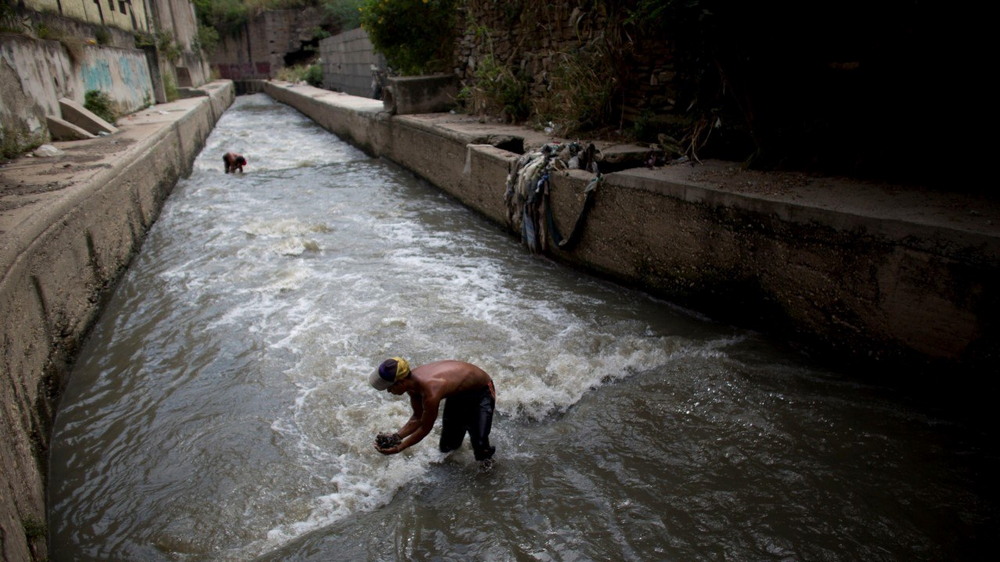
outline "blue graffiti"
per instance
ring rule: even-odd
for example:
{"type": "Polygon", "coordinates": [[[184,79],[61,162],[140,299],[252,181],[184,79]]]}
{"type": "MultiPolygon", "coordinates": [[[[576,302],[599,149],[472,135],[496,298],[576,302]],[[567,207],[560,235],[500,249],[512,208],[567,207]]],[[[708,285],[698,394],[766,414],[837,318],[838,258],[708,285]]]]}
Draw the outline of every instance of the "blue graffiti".
{"type": "Polygon", "coordinates": [[[95,90],[110,91],[113,85],[113,81],[110,68],[110,64],[104,60],[99,60],[92,63],[85,64],[81,70],[85,91],[95,90]]]}
{"type": "Polygon", "coordinates": [[[133,57],[123,57],[120,59],[121,71],[121,77],[125,86],[134,91],[144,91],[148,89],[150,82],[149,72],[144,59],[141,64],[133,57]]]}

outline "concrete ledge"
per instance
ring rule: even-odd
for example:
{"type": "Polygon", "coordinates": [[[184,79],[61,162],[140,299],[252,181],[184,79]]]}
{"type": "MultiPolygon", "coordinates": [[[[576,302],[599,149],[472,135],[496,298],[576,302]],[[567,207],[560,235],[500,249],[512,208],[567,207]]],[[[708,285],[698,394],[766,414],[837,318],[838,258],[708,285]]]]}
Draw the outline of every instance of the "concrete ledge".
{"type": "Polygon", "coordinates": [[[443,74],[441,75],[406,77],[393,77],[388,79],[388,83],[383,93],[385,110],[392,114],[401,115],[446,112],[453,107],[458,93],[458,83],[455,75],[443,74]]]}
{"type": "MultiPolygon", "coordinates": [[[[953,195],[914,188],[871,185],[832,178],[797,179],[791,188],[759,192],[711,180],[713,174],[732,174],[732,163],[707,162],[702,165],[634,169],[608,174],[596,193],[578,242],[566,250],[549,243],[544,252],[553,259],[646,291],[720,319],[764,331],[826,357],[868,368],[905,367],[936,376],[957,368],[971,377],[993,377],[1000,350],[1000,205],[996,200],[972,197],[956,201],[953,195]]],[[[268,82],[263,89],[268,95],[305,113],[326,128],[370,152],[403,165],[517,236],[504,202],[505,179],[518,155],[500,147],[522,145],[526,151],[550,142],[567,142],[528,129],[479,122],[473,118],[445,114],[389,116],[344,95],[331,96],[318,89],[268,82]]],[[[550,202],[558,229],[567,233],[581,212],[582,192],[592,176],[580,171],[558,172],[552,180],[550,202]]]]}
{"type": "Polygon", "coordinates": [[[115,127],[78,103],[66,98],[62,98],[58,100],[62,117],[66,120],[89,132],[94,135],[102,133],[111,134],[117,131],[115,127]]]}
{"type": "Polygon", "coordinates": [[[3,378],[0,389],[0,489],[4,490],[0,514],[5,559],[45,559],[45,541],[27,539],[23,522],[44,523],[46,462],[52,417],[67,374],[67,366],[97,314],[100,303],[134,256],[177,180],[187,174],[217,120],[235,97],[231,81],[209,84],[208,96],[159,105],[122,119],[117,133],[89,140],[56,143],[66,156],[47,158],[20,158],[0,170],[0,305],[0,372],[3,378]]]}
{"type": "Polygon", "coordinates": [[[50,134],[54,140],[60,140],[64,141],[89,139],[95,137],[95,135],[74,124],[57,117],[47,116],[46,121],[50,134]]]}

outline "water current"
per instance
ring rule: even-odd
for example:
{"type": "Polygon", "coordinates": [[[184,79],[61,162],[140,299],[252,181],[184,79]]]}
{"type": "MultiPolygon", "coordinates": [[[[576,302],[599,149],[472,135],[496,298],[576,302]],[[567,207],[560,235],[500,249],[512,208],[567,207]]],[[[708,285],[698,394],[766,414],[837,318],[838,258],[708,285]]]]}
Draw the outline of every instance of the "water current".
{"type": "Polygon", "coordinates": [[[583,275],[528,253],[516,240],[393,163],[369,157],[288,107],[261,94],[239,97],[218,123],[188,178],[180,181],[82,350],[57,413],[50,457],[50,552],[53,560],[968,560],[996,537],[997,517],[994,478],[1000,463],[984,429],[894,389],[811,363],[758,334],[712,321],[644,294],[583,275]],[[400,354],[416,364],[452,357],[479,364],[496,380],[498,403],[492,438],[499,461],[491,471],[480,471],[468,445],[446,457],[437,450],[438,426],[424,442],[400,455],[385,458],[372,448],[375,433],[398,428],[409,415],[407,400],[368,387],[366,377],[381,359],[400,354]],[[221,156],[228,149],[248,156],[244,175],[224,175],[221,156]]]}

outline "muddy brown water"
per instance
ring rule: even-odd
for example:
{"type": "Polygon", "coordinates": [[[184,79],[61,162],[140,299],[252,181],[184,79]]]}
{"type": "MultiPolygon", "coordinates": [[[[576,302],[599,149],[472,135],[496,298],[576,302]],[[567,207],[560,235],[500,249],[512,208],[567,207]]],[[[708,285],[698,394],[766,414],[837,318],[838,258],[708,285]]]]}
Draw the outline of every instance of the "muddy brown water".
{"type": "Polygon", "coordinates": [[[238,97],[214,130],[190,177],[180,182],[83,350],[57,413],[50,459],[50,550],[53,560],[951,560],[975,558],[997,531],[995,475],[1000,464],[986,428],[903,390],[817,365],[756,333],[722,325],[647,295],[591,278],[529,254],[513,239],[401,168],[367,156],[287,107],[258,94],[238,97]],[[399,456],[384,457],[372,449],[376,433],[399,427],[409,415],[406,401],[367,387],[366,376],[380,360],[402,354],[416,364],[449,357],[473,361],[494,376],[499,396],[493,434],[498,463],[491,472],[480,472],[467,446],[447,457],[437,451],[438,427],[422,444],[399,456]],[[220,156],[229,149],[248,156],[244,175],[224,175],[220,156]]]}

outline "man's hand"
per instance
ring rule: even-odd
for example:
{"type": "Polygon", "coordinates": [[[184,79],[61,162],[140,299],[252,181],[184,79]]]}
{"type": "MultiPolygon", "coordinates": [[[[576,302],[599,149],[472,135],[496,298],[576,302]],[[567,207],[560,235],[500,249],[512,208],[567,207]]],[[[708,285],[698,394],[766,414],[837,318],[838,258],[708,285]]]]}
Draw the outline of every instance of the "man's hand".
{"type": "Polygon", "coordinates": [[[376,435],[375,443],[375,447],[380,453],[388,455],[398,453],[400,449],[398,447],[402,441],[401,437],[395,433],[390,434],[386,433],[380,433],[376,435]]]}

